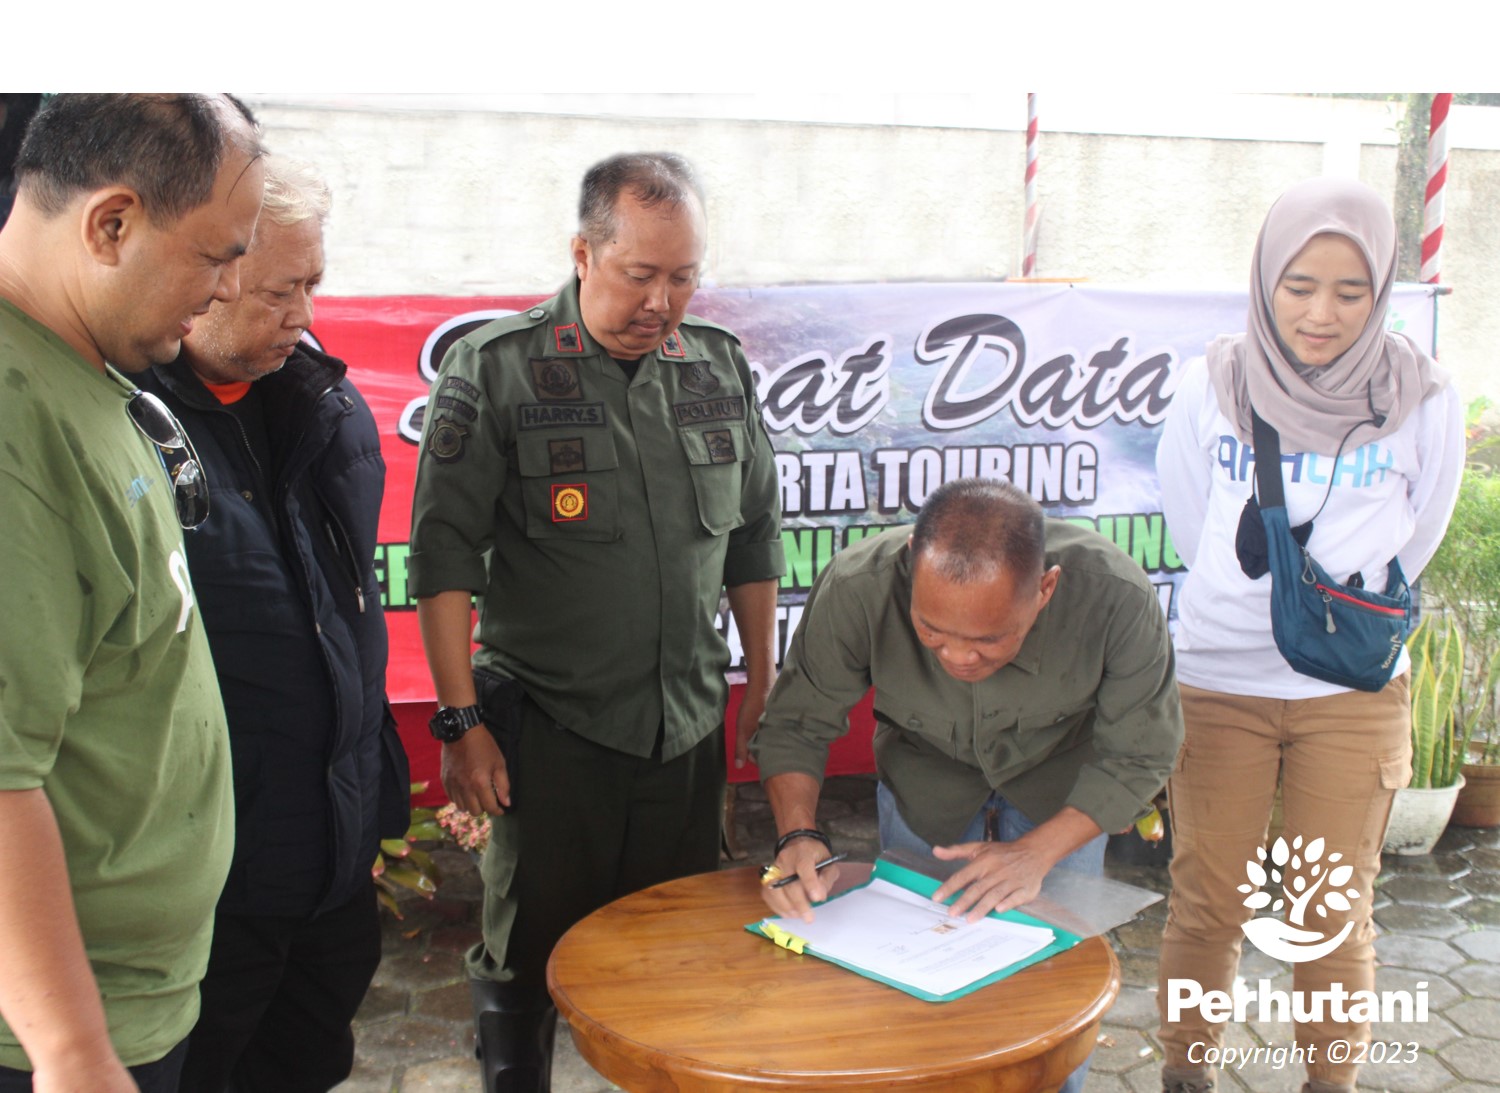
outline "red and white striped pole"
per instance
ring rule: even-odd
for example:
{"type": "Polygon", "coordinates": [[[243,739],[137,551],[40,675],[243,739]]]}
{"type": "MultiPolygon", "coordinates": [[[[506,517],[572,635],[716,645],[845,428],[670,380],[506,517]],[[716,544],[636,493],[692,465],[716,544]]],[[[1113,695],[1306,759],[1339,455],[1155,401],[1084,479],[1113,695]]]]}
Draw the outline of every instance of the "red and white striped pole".
{"type": "Polygon", "coordinates": [[[1447,179],[1448,164],[1447,120],[1453,93],[1438,93],[1433,96],[1430,115],[1429,142],[1420,271],[1421,283],[1436,284],[1440,279],[1441,255],[1444,221],[1444,190],[1447,179]]]}
{"type": "Polygon", "coordinates": [[[1028,93],[1028,119],[1026,143],[1025,190],[1025,210],[1023,248],[1022,276],[1028,278],[1035,275],[1037,234],[1039,215],[1036,185],[1038,128],[1036,106],[1036,93],[1028,93]]]}

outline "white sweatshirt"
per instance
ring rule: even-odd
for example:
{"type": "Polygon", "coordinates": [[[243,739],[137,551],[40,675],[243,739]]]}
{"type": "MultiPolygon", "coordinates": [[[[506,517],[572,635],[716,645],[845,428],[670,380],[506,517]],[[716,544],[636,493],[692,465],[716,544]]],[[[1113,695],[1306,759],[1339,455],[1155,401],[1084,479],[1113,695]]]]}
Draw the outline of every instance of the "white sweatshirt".
{"type": "MultiPolygon", "coordinates": [[[[1285,699],[1318,697],[1348,690],[1292,671],[1275,646],[1270,619],[1271,575],[1252,581],[1243,574],[1234,547],[1241,512],[1254,487],[1254,449],[1238,440],[1230,421],[1220,411],[1204,357],[1188,361],[1167,415],[1156,458],[1165,518],[1178,552],[1190,570],[1180,589],[1175,643],[1178,679],[1190,686],[1234,694],[1285,699]]],[[[1408,581],[1415,581],[1438,547],[1455,504],[1465,456],[1462,402],[1451,384],[1421,405],[1396,432],[1334,458],[1340,437],[1332,437],[1322,453],[1283,452],[1283,476],[1289,520],[1294,527],[1310,519],[1329,494],[1307,546],[1312,555],[1340,583],[1358,570],[1370,590],[1384,592],[1389,558],[1398,556],[1408,581]]],[[[1409,664],[1404,651],[1397,675],[1409,664]]]]}

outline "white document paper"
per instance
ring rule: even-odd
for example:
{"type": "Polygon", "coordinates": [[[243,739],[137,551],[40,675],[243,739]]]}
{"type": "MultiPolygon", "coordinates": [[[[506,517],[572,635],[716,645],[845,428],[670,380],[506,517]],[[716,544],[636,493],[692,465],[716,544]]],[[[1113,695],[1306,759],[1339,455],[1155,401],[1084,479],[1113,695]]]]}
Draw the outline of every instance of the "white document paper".
{"type": "Polygon", "coordinates": [[[815,952],[936,995],[949,994],[1032,955],[1054,942],[1053,930],[986,916],[975,924],[949,914],[947,907],[887,881],[880,879],[815,908],[815,922],[807,923],[795,918],[773,918],[765,920],[779,929],[804,940],[815,952]]]}

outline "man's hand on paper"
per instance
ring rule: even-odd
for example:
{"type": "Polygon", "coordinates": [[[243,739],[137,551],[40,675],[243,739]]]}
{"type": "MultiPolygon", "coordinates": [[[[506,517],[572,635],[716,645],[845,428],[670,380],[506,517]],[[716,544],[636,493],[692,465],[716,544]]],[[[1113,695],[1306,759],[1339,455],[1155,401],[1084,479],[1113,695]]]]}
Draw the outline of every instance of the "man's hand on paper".
{"type": "Polygon", "coordinates": [[[1042,882],[1055,860],[1047,857],[1022,840],[1012,842],[973,842],[933,848],[933,855],[942,861],[960,861],[968,858],[969,863],[952,875],[933,895],[934,900],[944,902],[958,893],[950,907],[950,915],[966,915],[969,922],[976,922],[992,911],[1004,911],[1031,901],[1039,894],[1042,882]]]}
{"type": "Polygon", "coordinates": [[[981,841],[934,848],[933,855],[941,861],[968,861],[933,894],[940,903],[961,892],[951,905],[951,915],[967,914],[968,921],[975,922],[991,911],[1006,911],[1035,899],[1048,872],[1059,861],[1103,832],[1089,816],[1072,806],[1066,806],[1055,815],[1014,841],[981,841]]]}
{"type": "Polygon", "coordinates": [[[814,920],[813,905],[826,900],[839,873],[839,866],[832,865],[819,872],[814,866],[828,856],[828,850],[820,841],[810,838],[801,838],[791,841],[773,863],[783,876],[797,876],[798,881],[779,888],[763,886],[762,897],[776,916],[797,917],[808,923],[814,920]]]}

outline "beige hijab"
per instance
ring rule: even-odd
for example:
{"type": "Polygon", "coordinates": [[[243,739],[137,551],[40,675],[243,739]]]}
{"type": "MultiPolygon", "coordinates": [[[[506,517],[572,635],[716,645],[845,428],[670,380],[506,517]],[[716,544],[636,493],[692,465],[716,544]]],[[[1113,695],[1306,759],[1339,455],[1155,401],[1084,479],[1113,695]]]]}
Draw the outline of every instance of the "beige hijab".
{"type": "Polygon", "coordinates": [[[1446,387],[1448,376],[1410,338],[1384,329],[1396,266],[1396,232],[1391,212],[1373,188],[1349,179],[1317,178],[1292,186],[1270,208],[1254,251],[1247,333],[1220,336],[1208,345],[1207,361],[1220,408],[1244,443],[1252,443],[1251,405],[1280,434],[1282,451],[1332,454],[1347,433],[1346,451],[1397,430],[1422,401],[1446,387]],[[1309,368],[1294,361],[1278,337],[1272,309],[1273,294],[1285,269],[1316,234],[1343,234],[1359,248],[1372,275],[1375,298],[1370,317],[1355,343],[1331,364],[1309,368]]]}

